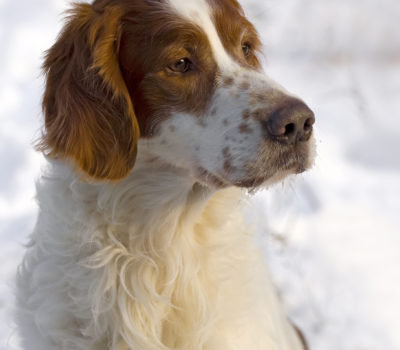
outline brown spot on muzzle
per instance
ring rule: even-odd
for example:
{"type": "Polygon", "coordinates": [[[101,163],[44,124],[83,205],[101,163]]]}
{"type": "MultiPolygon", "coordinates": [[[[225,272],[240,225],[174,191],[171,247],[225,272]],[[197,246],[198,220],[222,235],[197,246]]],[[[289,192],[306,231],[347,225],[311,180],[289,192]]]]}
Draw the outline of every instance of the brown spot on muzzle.
{"type": "Polygon", "coordinates": [[[243,111],[242,118],[245,120],[249,119],[251,117],[251,113],[250,110],[246,109],[247,110],[243,111]]]}
{"type": "Polygon", "coordinates": [[[234,78],[232,77],[225,77],[223,80],[223,85],[224,87],[228,87],[232,86],[234,82],[234,78]]]}
{"type": "Polygon", "coordinates": [[[239,125],[239,132],[242,134],[251,134],[252,132],[252,131],[248,124],[244,123],[243,123],[239,125]]]}
{"type": "Polygon", "coordinates": [[[222,151],[223,156],[226,158],[231,158],[231,154],[229,148],[230,147],[224,147],[222,151]]]}
{"type": "Polygon", "coordinates": [[[223,157],[224,157],[223,170],[228,174],[234,170],[234,166],[232,165],[233,159],[233,157],[230,151],[229,147],[224,147],[222,151],[223,157]]]}

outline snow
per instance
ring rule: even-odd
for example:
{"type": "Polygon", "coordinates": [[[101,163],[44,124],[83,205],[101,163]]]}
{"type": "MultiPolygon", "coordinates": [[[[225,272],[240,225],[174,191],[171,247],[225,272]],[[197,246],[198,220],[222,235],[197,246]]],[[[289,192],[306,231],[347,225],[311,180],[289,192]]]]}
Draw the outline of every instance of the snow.
{"type": "MultiPolygon", "coordinates": [[[[396,0],[243,0],[245,10],[256,25],[265,44],[266,71],[289,90],[304,98],[317,115],[316,132],[318,155],[314,168],[307,173],[287,180],[282,184],[256,194],[249,204],[249,217],[257,221],[258,235],[284,302],[292,318],[305,332],[313,350],[400,350],[400,48],[400,32],[397,27],[400,16],[400,2],[396,0]]],[[[51,45],[61,27],[61,13],[69,6],[65,0],[0,0],[0,126],[0,350],[17,350],[18,346],[12,323],[13,280],[27,237],[35,222],[34,179],[38,177],[41,157],[33,151],[32,144],[40,129],[40,99],[43,87],[40,71],[42,52],[51,45]]]]}

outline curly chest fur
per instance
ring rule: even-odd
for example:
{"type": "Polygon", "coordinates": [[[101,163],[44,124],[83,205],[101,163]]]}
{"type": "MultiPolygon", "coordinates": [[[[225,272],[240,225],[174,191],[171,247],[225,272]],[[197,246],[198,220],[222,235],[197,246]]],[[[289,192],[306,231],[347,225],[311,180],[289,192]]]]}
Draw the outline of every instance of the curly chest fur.
{"type": "Polygon", "coordinates": [[[44,182],[38,192],[38,198],[43,210],[34,234],[32,244],[19,277],[20,289],[19,299],[21,306],[20,321],[27,326],[35,324],[35,328],[46,335],[44,343],[39,344],[37,349],[110,349],[285,349],[293,349],[275,339],[276,328],[290,331],[287,321],[283,319],[261,255],[243,225],[241,211],[241,190],[235,189],[224,190],[212,195],[203,187],[182,182],[180,177],[160,174],[180,189],[172,193],[164,185],[157,189],[161,199],[155,201],[145,189],[151,188],[129,178],[113,187],[88,184],[65,178],[44,182]],[[72,222],[51,214],[61,208],[71,211],[72,222]],[[56,194],[48,190],[52,186],[66,189],[56,194]],[[32,314],[28,312],[34,309],[39,310],[32,314]]]}

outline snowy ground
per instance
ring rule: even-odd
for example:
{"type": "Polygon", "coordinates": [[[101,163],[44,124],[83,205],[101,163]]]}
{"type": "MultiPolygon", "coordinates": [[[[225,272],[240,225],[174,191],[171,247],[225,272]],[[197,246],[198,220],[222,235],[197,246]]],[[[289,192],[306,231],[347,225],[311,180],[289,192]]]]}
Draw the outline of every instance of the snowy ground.
{"type": "MultiPolygon", "coordinates": [[[[396,0],[242,0],[248,14],[256,24],[265,43],[266,69],[276,80],[305,99],[317,114],[318,157],[314,170],[267,191],[257,193],[250,203],[251,214],[258,222],[260,241],[265,247],[273,273],[292,318],[304,329],[314,350],[400,350],[400,41],[400,2],[396,0]]],[[[38,176],[41,157],[33,152],[30,145],[40,126],[40,97],[43,86],[39,71],[42,51],[49,47],[60,28],[60,12],[68,6],[65,0],[0,0],[0,170],[0,350],[18,350],[12,326],[12,287],[15,270],[23,251],[22,245],[33,226],[36,212],[33,179],[38,176]]]]}

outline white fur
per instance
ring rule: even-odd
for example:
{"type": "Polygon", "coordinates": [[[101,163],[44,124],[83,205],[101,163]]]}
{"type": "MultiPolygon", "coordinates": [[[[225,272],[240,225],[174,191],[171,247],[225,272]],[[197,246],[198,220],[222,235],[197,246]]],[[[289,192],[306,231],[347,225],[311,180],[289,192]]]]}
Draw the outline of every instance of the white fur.
{"type": "Polygon", "coordinates": [[[68,349],[86,350],[121,349],[148,350],[152,349],[255,350],[296,350],[302,348],[280,307],[259,250],[243,225],[241,217],[242,191],[232,188],[217,193],[190,180],[188,174],[160,162],[154,162],[151,156],[142,152],[130,177],[115,185],[88,183],[80,180],[69,167],[58,162],[52,162],[51,167],[38,183],[39,219],[18,277],[19,324],[22,334],[24,348],[33,350],[68,349]]]}

